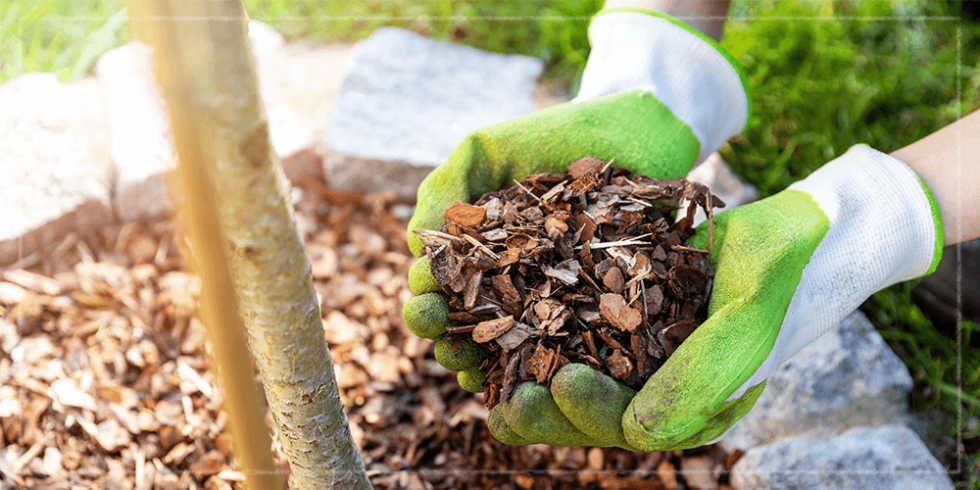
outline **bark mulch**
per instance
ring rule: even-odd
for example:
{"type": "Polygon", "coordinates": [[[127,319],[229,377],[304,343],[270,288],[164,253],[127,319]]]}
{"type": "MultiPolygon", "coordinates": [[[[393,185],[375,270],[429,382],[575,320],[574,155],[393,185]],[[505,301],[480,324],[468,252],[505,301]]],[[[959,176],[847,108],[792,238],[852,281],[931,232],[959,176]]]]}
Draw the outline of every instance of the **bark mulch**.
{"type": "MultiPolygon", "coordinates": [[[[207,370],[205,331],[192,316],[199,280],[183,271],[173,220],[121,224],[86,236],[67,235],[57,248],[30,256],[0,271],[0,488],[45,489],[238,489],[243,478],[232,460],[219,391],[207,370]]],[[[351,427],[375,489],[444,489],[591,488],[614,489],[728,488],[728,474],[737,457],[714,445],[687,451],[633,453],[613,448],[560,448],[541,445],[519,447],[500,444],[489,434],[483,397],[460,390],[453,374],[433,361],[433,342],[412,336],[401,320],[401,305],[411,296],[406,277],[413,260],[403,236],[411,208],[386,195],[361,196],[332,190],[308,181],[297,204],[297,219],[306,244],[323,310],[324,327],[351,427]]],[[[281,469],[289,470],[277,447],[281,469]]]]}
{"type": "Polygon", "coordinates": [[[508,400],[516,387],[528,380],[548,387],[556,373],[568,363],[584,364],[616,379],[637,392],[698,326],[706,311],[713,275],[707,256],[711,252],[682,245],[695,231],[690,218],[673,219],[672,215],[687,200],[686,216],[692,216],[699,205],[708,215],[710,245],[712,204],[725,205],[703,185],[682,179],[660,181],[641,175],[630,178],[627,170],[596,158],[586,156],[568,164],[568,173],[543,173],[529,176],[512,187],[485,194],[471,204],[456,202],[443,213],[446,221],[439,231],[415,230],[424,244],[434,278],[448,298],[450,325],[446,342],[457,348],[481,349],[486,357],[479,367],[486,377],[483,386],[488,409],[508,400]]]}

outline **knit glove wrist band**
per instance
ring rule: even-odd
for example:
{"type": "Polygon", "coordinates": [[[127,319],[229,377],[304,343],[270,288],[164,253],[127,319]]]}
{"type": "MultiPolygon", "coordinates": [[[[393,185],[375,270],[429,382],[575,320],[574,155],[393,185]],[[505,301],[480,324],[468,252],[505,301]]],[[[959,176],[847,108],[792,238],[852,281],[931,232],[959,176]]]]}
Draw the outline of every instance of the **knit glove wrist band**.
{"type": "Polygon", "coordinates": [[[589,37],[592,48],[575,101],[587,100],[603,95],[638,89],[649,92],[669,109],[673,115],[689,126],[701,145],[697,160],[701,161],[742,130],[750,117],[750,105],[745,77],[734,58],[714,41],[676,19],[658,12],[646,10],[610,10],[600,12],[589,27],[589,37]]]}
{"type": "Polygon", "coordinates": [[[829,229],[803,270],[800,282],[787,309],[779,335],[770,354],[752,377],[733,393],[729,400],[739,397],[750,387],[769,377],[783,361],[829,330],[875,292],[897,283],[934,272],[941,256],[943,236],[938,209],[927,188],[914,171],[901,161],[864,145],[856,145],[803,180],[793,184],[787,189],[805,193],[812,197],[829,222],[829,229]]]}

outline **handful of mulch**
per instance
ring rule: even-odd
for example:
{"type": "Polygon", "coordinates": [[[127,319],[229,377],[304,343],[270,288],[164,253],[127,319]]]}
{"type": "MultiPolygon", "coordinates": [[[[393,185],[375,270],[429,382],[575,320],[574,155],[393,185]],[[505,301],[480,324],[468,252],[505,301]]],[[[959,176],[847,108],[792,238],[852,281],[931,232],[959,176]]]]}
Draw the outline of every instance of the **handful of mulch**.
{"type": "Polygon", "coordinates": [[[509,398],[518,384],[530,380],[548,386],[556,371],[568,363],[583,363],[638,390],[698,325],[711,290],[713,274],[706,256],[711,252],[682,245],[694,232],[691,221],[698,206],[705,210],[712,234],[712,208],[725,205],[703,185],[682,179],[660,181],[644,176],[628,177],[628,171],[590,156],[571,162],[567,174],[540,174],[529,176],[514,187],[484,194],[473,205],[457,202],[444,212],[446,223],[440,231],[416,230],[424,244],[434,278],[448,296],[449,318],[457,324],[446,328],[454,348],[471,338],[486,351],[480,369],[487,376],[484,385],[485,402],[489,408],[509,398]],[[671,216],[685,199],[690,203],[685,217],[674,222],[671,216]]]}

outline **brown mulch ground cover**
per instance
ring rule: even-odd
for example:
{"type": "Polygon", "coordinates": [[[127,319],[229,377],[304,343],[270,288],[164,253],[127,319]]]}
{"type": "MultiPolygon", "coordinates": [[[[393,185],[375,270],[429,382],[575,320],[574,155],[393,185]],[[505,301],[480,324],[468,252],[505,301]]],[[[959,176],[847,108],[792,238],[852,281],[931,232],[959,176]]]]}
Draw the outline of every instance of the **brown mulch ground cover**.
{"type": "MultiPolygon", "coordinates": [[[[128,223],[81,237],[69,234],[56,249],[28,257],[0,272],[0,488],[62,489],[73,488],[138,489],[239,488],[243,477],[232,461],[219,392],[208,372],[204,331],[192,315],[199,282],[183,271],[173,220],[148,223],[128,223]]],[[[401,320],[401,305],[411,296],[405,275],[414,260],[405,243],[404,232],[410,208],[387,197],[339,193],[310,182],[297,205],[299,225],[305,239],[323,309],[324,326],[353,433],[376,489],[443,489],[590,488],[617,489],[727,488],[729,470],[737,458],[714,446],[685,451],[633,453],[613,448],[560,448],[540,445],[521,447],[500,445],[488,432],[483,397],[459,389],[453,374],[433,360],[433,342],[413,337],[401,320]]]]}

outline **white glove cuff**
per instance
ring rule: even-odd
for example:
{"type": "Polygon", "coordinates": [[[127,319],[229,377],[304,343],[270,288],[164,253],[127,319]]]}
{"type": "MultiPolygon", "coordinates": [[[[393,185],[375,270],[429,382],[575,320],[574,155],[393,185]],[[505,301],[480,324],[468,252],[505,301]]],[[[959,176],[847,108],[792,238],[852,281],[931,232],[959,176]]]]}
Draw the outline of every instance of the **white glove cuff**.
{"type": "Polygon", "coordinates": [[[729,400],[740,396],[749,388],[768,378],[782,362],[831,329],[874,293],[891,285],[932,272],[941,254],[942,232],[937,208],[916,173],[901,161],[863,145],[856,145],[803,180],[788,187],[809,194],[828,218],[829,229],[802,272],[801,280],[790,303],[772,352],[756,372],[729,400]]]}
{"type": "Polygon", "coordinates": [[[749,102],[743,81],[734,61],[725,55],[720,47],[672,20],[652,11],[648,14],[631,11],[614,11],[597,15],[590,26],[589,35],[592,48],[575,102],[610,94],[637,89],[648,91],[690,128],[701,145],[697,162],[701,162],[729,139],[743,129],[749,117],[749,102]]]}

